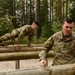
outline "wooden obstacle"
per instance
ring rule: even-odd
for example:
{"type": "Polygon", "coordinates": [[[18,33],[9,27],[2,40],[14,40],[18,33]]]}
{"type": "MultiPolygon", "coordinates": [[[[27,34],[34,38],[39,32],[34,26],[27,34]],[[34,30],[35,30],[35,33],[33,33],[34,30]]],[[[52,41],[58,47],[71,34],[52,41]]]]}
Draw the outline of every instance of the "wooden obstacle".
{"type": "MultiPolygon", "coordinates": [[[[8,48],[0,48],[0,61],[4,61],[17,60],[30,59],[36,59],[40,57],[38,56],[40,52],[40,51],[44,49],[43,47],[39,48],[41,47],[30,47],[32,48],[26,47],[20,48],[18,51],[13,48],[15,47],[11,48],[12,47],[8,48]]],[[[51,51],[48,53],[48,57],[53,57],[54,55],[54,53],[55,52],[51,51]]]]}
{"type": "Polygon", "coordinates": [[[23,70],[19,70],[8,72],[0,72],[0,75],[75,75],[75,64],[66,64],[68,65],[64,65],[52,66],[44,68],[37,69],[33,69],[23,70]]]}
{"type": "Polygon", "coordinates": [[[19,48],[19,50],[16,50],[16,45],[10,45],[12,46],[0,47],[0,53],[4,53],[8,52],[6,53],[13,52],[24,52],[28,51],[26,52],[30,51],[28,52],[33,51],[40,51],[46,49],[42,46],[36,46],[28,47],[24,45],[20,45],[19,48]]]}
{"type": "MultiPolygon", "coordinates": [[[[5,61],[18,60],[23,60],[26,59],[24,60],[29,59],[35,59],[39,58],[38,54],[39,56],[39,52],[14,52],[12,53],[0,53],[0,61],[5,61]]],[[[54,53],[53,52],[49,52],[48,55],[48,57],[53,57],[54,55],[54,53]]]]}
{"type": "Polygon", "coordinates": [[[13,52],[25,52],[28,51],[26,52],[30,51],[28,52],[35,51],[39,51],[44,50],[46,49],[42,46],[43,47],[34,47],[36,46],[32,47],[28,47],[23,45],[20,45],[19,48],[19,50],[16,50],[16,46],[10,46],[4,47],[0,47],[0,53],[4,53],[8,52],[6,53],[13,52]]]}
{"type": "Polygon", "coordinates": [[[48,73],[50,72],[43,69],[30,69],[28,70],[20,70],[9,72],[4,72],[0,73],[0,75],[51,75],[48,73]]]}
{"type": "MultiPolygon", "coordinates": [[[[19,50],[17,51],[15,48],[15,46],[12,46],[8,47],[1,47],[0,50],[0,61],[5,61],[16,60],[17,64],[18,62],[17,69],[19,69],[19,60],[28,59],[36,59],[40,57],[38,55],[41,50],[45,50],[44,49],[43,47],[31,47],[29,48],[24,46],[20,46],[19,50]]],[[[75,64],[70,64],[66,65],[62,65],[47,67],[48,68],[34,69],[22,70],[18,70],[9,72],[0,72],[0,75],[75,75],[75,64]]],[[[54,55],[54,54],[51,50],[48,55],[48,57],[53,57],[54,55]]]]}
{"type": "MultiPolygon", "coordinates": [[[[39,47],[34,47],[36,46],[32,47],[27,47],[24,45],[20,45],[19,48],[19,50],[16,50],[16,46],[10,46],[4,47],[0,47],[0,61],[4,61],[17,60],[30,59],[36,59],[40,57],[38,56],[41,50],[45,50],[45,48],[43,46],[39,47]]],[[[48,57],[53,57],[54,56],[54,52],[52,51],[51,50],[48,54],[48,57]]]]}
{"type": "MultiPolygon", "coordinates": [[[[33,59],[39,59],[39,56],[38,56],[40,52],[40,51],[45,49],[43,46],[39,47],[41,46],[35,47],[37,46],[28,47],[24,45],[20,45],[19,48],[19,50],[16,50],[16,45],[11,45],[13,46],[1,47],[0,48],[0,61],[7,61],[16,60],[16,69],[17,69],[21,68],[19,67],[20,63],[19,65],[19,60],[33,59]]],[[[54,56],[54,52],[52,51],[51,50],[48,54],[48,57],[53,57],[54,56]]]]}

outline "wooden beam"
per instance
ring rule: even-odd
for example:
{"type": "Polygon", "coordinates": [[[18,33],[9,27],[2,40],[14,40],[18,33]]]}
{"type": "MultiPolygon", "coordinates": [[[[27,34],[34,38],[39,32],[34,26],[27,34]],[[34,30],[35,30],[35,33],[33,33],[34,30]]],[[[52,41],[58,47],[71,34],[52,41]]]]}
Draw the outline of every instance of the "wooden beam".
{"type": "Polygon", "coordinates": [[[49,71],[43,69],[39,69],[35,68],[37,69],[32,69],[22,70],[18,70],[11,72],[13,71],[9,72],[0,72],[0,75],[50,75],[49,72],[49,71]]]}
{"type": "Polygon", "coordinates": [[[9,52],[7,53],[12,52],[27,52],[36,51],[40,51],[46,49],[43,47],[31,47],[19,46],[19,50],[16,50],[16,46],[13,46],[9,47],[1,47],[0,49],[0,53],[4,53],[9,52]]]}
{"type": "MultiPolygon", "coordinates": [[[[21,60],[26,59],[24,60],[29,59],[36,59],[40,57],[38,56],[40,51],[36,51],[34,52],[18,52],[6,53],[0,53],[0,61],[6,61],[17,60],[21,60]]],[[[53,57],[54,56],[54,52],[49,52],[48,55],[48,57],[53,57]]]]}

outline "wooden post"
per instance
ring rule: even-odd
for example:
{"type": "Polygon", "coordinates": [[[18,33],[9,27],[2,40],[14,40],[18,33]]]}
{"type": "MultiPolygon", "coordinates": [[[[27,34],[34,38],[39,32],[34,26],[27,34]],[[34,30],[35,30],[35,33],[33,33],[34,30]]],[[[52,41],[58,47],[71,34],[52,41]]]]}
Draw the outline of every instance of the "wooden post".
{"type": "MultiPolygon", "coordinates": [[[[16,69],[19,69],[20,68],[20,64],[19,60],[16,60],[16,69]]],[[[15,48],[15,49],[18,53],[20,50],[20,46],[18,44],[15,48]]]]}
{"type": "Polygon", "coordinates": [[[20,69],[20,60],[16,60],[16,65],[15,63],[16,66],[15,67],[16,69],[20,69]]]}
{"type": "Polygon", "coordinates": [[[39,22],[40,25],[38,29],[37,28],[36,39],[38,42],[37,38],[39,38],[41,34],[41,25],[40,18],[41,20],[40,15],[40,0],[35,0],[35,20],[39,22]]]}

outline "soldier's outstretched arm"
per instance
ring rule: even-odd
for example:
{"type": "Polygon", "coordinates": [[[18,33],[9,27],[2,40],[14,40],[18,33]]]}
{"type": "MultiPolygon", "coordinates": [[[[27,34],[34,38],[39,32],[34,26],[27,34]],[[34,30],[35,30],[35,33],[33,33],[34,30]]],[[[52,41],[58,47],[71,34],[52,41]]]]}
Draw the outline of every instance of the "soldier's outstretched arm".
{"type": "Polygon", "coordinates": [[[42,50],[39,54],[40,59],[39,62],[40,66],[42,67],[46,67],[47,65],[47,57],[46,59],[47,54],[46,50],[42,50]]]}
{"type": "Polygon", "coordinates": [[[54,44],[53,37],[51,37],[45,42],[44,47],[46,49],[42,50],[39,54],[40,60],[40,66],[45,67],[43,66],[47,66],[47,54],[49,51],[50,50],[51,50],[54,44]]]}
{"type": "Polygon", "coordinates": [[[28,36],[28,43],[27,41],[28,47],[31,47],[31,43],[34,35],[32,32],[32,34],[28,36]]]}

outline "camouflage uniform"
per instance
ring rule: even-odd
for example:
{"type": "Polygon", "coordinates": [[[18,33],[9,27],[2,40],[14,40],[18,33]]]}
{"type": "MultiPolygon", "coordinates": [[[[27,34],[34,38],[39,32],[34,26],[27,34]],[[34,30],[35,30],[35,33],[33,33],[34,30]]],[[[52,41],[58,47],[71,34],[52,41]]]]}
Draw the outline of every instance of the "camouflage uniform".
{"type": "Polygon", "coordinates": [[[22,26],[21,28],[18,28],[14,30],[10,33],[8,33],[0,37],[0,43],[1,41],[0,45],[5,45],[17,43],[21,43],[20,42],[24,36],[28,36],[28,43],[29,45],[32,39],[34,34],[34,30],[32,29],[30,25],[24,25],[26,26],[22,26]]]}
{"type": "Polygon", "coordinates": [[[75,32],[71,32],[73,33],[69,36],[65,36],[61,33],[63,32],[61,31],[59,32],[58,32],[53,35],[45,42],[44,46],[46,49],[46,50],[41,52],[39,55],[40,59],[46,59],[47,55],[47,53],[50,51],[48,50],[53,50],[55,55],[54,56],[53,65],[66,64],[68,64],[75,63],[75,32]]]}

